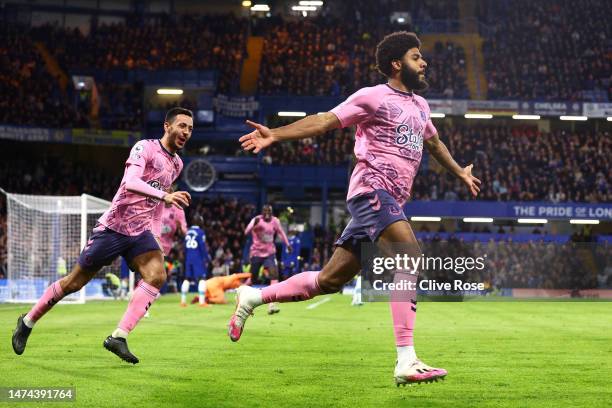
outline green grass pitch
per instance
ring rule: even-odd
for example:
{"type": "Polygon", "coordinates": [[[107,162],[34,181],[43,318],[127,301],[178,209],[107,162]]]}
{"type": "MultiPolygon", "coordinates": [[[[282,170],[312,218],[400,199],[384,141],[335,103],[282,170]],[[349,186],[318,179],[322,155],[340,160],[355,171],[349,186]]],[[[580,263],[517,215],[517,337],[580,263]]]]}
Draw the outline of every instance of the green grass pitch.
{"type": "Polygon", "coordinates": [[[450,372],[445,382],[396,388],[392,377],[395,353],[389,308],[386,303],[371,303],[359,308],[350,306],[350,297],[332,294],[329,301],[311,309],[306,309],[322,297],[307,302],[281,305],[281,313],[270,317],[262,307],[248,323],[240,343],[230,343],[226,333],[226,325],[234,305],[219,305],[204,309],[193,306],[180,309],[176,295],[165,295],[151,309],[152,317],[141,322],[129,339],[130,348],[142,361],[135,367],[121,361],[102,347],[103,339],[114,329],[127,304],[121,301],[91,302],[84,305],[59,305],[43,318],[34,330],[24,354],[15,356],[9,341],[17,316],[29,308],[23,305],[0,305],[0,322],[4,335],[0,345],[1,386],[76,387],[77,402],[71,403],[19,403],[12,406],[133,407],[499,407],[612,407],[612,302],[468,302],[458,303],[420,302],[415,340],[418,355],[428,364],[445,368],[450,372]]]}

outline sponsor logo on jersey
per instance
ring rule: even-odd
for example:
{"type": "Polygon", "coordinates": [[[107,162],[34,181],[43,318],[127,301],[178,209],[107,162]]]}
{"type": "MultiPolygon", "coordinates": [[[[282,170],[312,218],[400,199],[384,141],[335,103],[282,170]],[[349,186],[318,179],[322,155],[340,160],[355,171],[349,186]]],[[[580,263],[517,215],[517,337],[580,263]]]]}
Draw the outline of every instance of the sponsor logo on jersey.
{"type": "Polygon", "coordinates": [[[398,125],[395,130],[396,134],[395,143],[400,146],[415,151],[422,151],[423,147],[423,135],[422,126],[417,127],[414,125],[418,122],[411,117],[410,123],[403,123],[398,125]]]}

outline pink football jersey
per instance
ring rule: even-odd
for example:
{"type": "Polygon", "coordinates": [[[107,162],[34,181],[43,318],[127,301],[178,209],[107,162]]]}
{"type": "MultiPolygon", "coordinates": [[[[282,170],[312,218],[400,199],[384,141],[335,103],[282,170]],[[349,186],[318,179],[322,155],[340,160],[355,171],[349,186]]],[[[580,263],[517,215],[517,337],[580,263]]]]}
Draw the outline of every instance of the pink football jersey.
{"type": "Polygon", "coordinates": [[[164,206],[161,200],[148,197],[128,191],[126,187],[126,174],[128,166],[140,166],[144,169],[142,180],[158,190],[167,191],[182,171],[183,165],[181,158],[176,154],[169,153],[162,145],[160,139],[149,139],[140,141],[134,145],[126,162],[126,171],[117,192],[113,198],[111,206],[100,218],[97,222],[112,230],[130,236],[138,235],[149,229],[158,238],[161,232],[161,219],[164,206]]]}
{"type": "Polygon", "coordinates": [[[385,190],[395,198],[401,207],[410,195],[413,182],[418,170],[422,156],[423,142],[437,133],[430,117],[430,109],[424,98],[413,93],[399,91],[385,84],[363,88],[352,95],[344,102],[330,111],[337,116],[343,127],[357,125],[354,152],[358,161],[351,176],[347,200],[357,195],[380,189],[385,190]]]}
{"type": "Polygon", "coordinates": [[[272,217],[268,223],[264,220],[263,216],[260,215],[254,218],[253,218],[247,227],[247,234],[252,231],[252,244],[250,250],[250,257],[266,257],[275,254],[276,250],[274,242],[275,235],[278,233],[286,244],[288,245],[288,240],[277,217],[272,217]],[[259,222],[255,226],[255,220],[259,217],[259,222]]]}
{"type": "Polygon", "coordinates": [[[173,205],[168,207],[164,206],[161,222],[161,235],[160,239],[164,253],[167,256],[172,248],[177,230],[180,230],[182,234],[185,234],[187,230],[187,226],[184,209],[180,209],[173,205]]]}

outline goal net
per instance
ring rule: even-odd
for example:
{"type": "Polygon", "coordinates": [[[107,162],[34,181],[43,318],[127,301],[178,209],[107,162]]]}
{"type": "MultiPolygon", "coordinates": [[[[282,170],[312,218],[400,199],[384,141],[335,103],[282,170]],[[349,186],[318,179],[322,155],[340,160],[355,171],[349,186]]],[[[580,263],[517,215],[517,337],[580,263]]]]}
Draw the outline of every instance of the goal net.
{"type": "MultiPolygon", "coordinates": [[[[50,283],[66,275],[76,263],[90,233],[101,214],[109,208],[111,203],[96,197],[85,194],[78,196],[51,196],[29,195],[6,193],[7,202],[7,285],[0,288],[0,302],[36,302],[50,283]]],[[[94,279],[80,291],[67,296],[63,301],[84,303],[86,299],[105,297],[101,286],[103,279],[94,279]]],[[[117,263],[101,270],[95,277],[102,278],[110,268],[119,268],[117,263]]]]}

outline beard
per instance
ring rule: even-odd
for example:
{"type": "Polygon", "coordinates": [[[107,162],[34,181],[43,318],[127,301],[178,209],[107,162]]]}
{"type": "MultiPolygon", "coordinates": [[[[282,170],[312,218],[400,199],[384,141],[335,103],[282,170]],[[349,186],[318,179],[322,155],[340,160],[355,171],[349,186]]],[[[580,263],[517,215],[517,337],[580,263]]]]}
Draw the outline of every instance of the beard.
{"type": "Polygon", "coordinates": [[[421,80],[418,73],[402,62],[402,67],[400,73],[400,79],[404,86],[408,89],[415,91],[422,91],[428,88],[429,84],[425,80],[421,80]]]}

